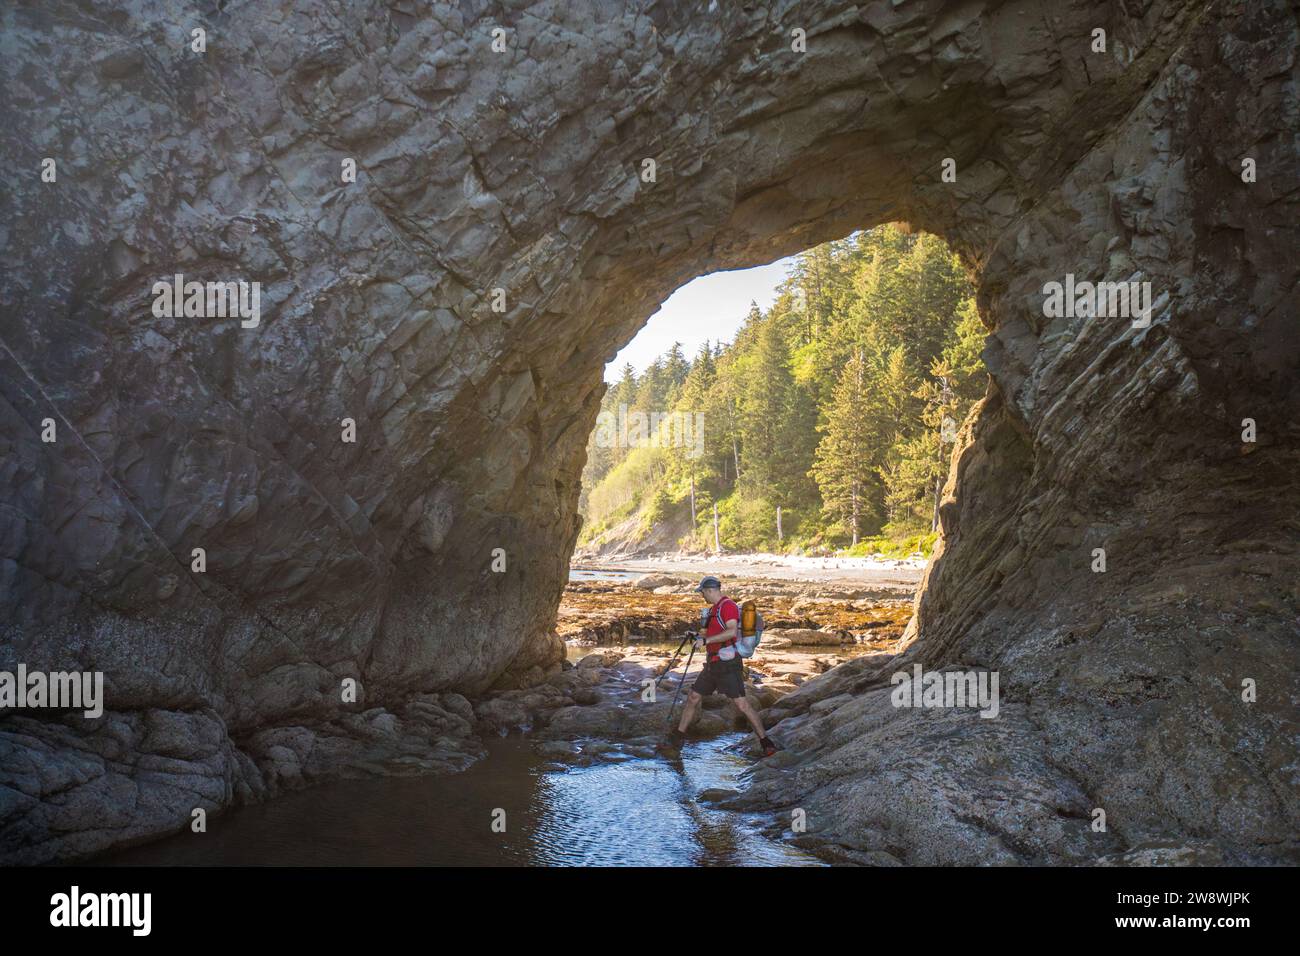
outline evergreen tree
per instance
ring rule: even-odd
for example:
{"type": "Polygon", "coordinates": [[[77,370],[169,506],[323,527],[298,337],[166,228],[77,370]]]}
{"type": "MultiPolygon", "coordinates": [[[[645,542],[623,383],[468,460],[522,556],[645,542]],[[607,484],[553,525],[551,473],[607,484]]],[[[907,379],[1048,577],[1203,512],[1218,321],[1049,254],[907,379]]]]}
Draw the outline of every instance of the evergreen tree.
{"type": "Polygon", "coordinates": [[[732,343],[704,342],[693,362],[686,361],[677,342],[638,376],[629,365],[602,399],[602,409],[676,413],[675,424],[705,422],[700,442],[690,433],[671,446],[634,450],[589,448],[583,488],[584,536],[639,513],[642,527],[673,520],[688,528],[695,502],[693,545],[712,549],[712,503],[717,503],[727,549],[776,547],[776,507],[782,508],[783,544],[854,544],[881,532],[896,540],[931,530],[960,424],[988,382],[980,359],[985,333],[959,261],[938,238],[884,225],[800,254],[766,313],[753,301],[732,343]]]}
{"type": "Polygon", "coordinates": [[[608,403],[607,408],[616,412],[620,406],[625,406],[630,410],[635,404],[638,391],[638,380],[634,369],[629,362],[624,364],[620,379],[613,389],[607,392],[608,403]]]}
{"type": "Polygon", "coordinates": [[[812,470],[820,490],[826,514],[840,523],[849,534],[854,545],[858,543],[867,516],[874,478],[872,467],[872,442],[874,430],[867,398],[868,370],[862,351],[853,355],[844,369],[835,388],[825,424],[818,429],[824,436],[816,449],[812,470]]]}
{"type": "Polygon", "coordinates": [[[760,325],[749,360],[739,404],[742,445],[750,451],[745,479],[754,493],[768,495],[776,491],[777,478],[775,466],[784,452],[783,445],[792,395],[793,381],[789,370],[787,350],[776,323],[770,320],[760,325]]]}
{"type": "Polygon", "coordinates": [[[690,364],[683,356],[681,343],[675,342],[665,355],[663,361],[664,375],[668,393],[670,397],[680,388],[690,371],[690,364]]]}

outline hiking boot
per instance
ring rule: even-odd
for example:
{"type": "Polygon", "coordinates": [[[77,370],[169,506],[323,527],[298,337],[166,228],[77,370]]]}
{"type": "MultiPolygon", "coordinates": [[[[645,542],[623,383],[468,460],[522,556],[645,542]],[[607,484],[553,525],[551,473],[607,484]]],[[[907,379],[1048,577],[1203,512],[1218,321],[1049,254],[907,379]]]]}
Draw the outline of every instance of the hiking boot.
{"type": "Polygon", "coordinates": [[[783,749],[768,737],[764,737],[759,739],[759,743],[764,758],[770,757],[783,749]]]}

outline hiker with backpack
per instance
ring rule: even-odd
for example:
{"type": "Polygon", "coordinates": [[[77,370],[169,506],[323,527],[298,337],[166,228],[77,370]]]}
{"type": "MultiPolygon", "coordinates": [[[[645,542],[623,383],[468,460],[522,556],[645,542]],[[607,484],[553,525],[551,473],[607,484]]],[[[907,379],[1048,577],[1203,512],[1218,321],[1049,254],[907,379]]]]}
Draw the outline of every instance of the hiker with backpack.
{"type": "MultiPolygon", "coordinates": [[[[699,709],[704,697],[717,690],[728,697],[754,728],[765,757],[773,755],[779,748],[767,736],[758,712],[746,697],[743,659],[751,656],[761,634],[761,624],[751,623],[742,635],[741,610],[734,600],[725,596],[718,578],[707,575],[696,589],[710,606],[703,614],[703,635],[696,640],[696,647],[707,652],[707,662],[692,686],[678,726],[670,734],[668,745],[676,751],[685,741],[685,733],[699,709]]],[[[753,613],[752,605],[747,602],[747,612],[753,613]]]]}

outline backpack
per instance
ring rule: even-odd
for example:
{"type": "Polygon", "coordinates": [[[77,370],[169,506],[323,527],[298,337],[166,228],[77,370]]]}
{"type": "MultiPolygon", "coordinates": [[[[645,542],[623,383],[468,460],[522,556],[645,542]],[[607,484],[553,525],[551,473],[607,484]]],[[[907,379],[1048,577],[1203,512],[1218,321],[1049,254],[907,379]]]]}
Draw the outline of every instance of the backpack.
{"type": "MultiPolygon", "coordinates": [[[[718,655],[720,660],[732,660],[737,654],[744,659],[750,659],[759,645],[764,628],[764,619],[761,613],[757,611],[753,601],[747,601],[740,605],[742,622],[747,609],[753,609],[755,617],[754,635],[738,634],[732,646],[720,649],[718,655]]],[[[717,609],[719,627],[726,628],[717,605],[713,607],[702,611],[702,630],[707,628],[709,614],[717,609]]]]}

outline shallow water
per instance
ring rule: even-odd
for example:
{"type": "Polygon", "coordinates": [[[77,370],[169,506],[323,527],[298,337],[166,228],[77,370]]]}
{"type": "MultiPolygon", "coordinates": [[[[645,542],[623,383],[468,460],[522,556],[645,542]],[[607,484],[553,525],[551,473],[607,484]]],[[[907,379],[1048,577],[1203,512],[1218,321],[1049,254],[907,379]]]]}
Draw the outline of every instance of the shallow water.
{"type": "Polygon", "coordinates": [[[569,572],[569,582],[586,581],[631,581],[643,576],[647,572],[615,569],[575,569],[571,568],[569,572]]]}
{"type": "Polygon", "coordinates": [[[511,737],[488,742],[489,756],[463,773],[450,776],[339,781],[208,819],[207,834],[184,834],[122,851],[97,861],[106,865],[566,865],[821,865],[818,859],[759,834],[751,819],[695,802],[699,793],[712,787],[739,789],[737,778],[750,761],[724,749],[743,734],[687,744],[680,762],[637,758],[573,768],[546,762],[525,738],[511,737]],[[493,810],[505,810],[505,833],[492,832],[493,810]]]}
{"type": "MultiPolygon", "coordinates": [[[[470,865],[823,865],[817,858],[761,835],[759,821],[697,803],[695,797],[709,788],[743,789],[740,777],[750,761],[725,749],[746,735],[737,734],[687,744],[679,761],[634,756],[578,768],[546,760],[527,739],[515,736],[487,741],[488,756],[461,774],[438,777],[378,778],[338,781],[209,818],[207,834],[184,833],[106,856],[96,861],[105,865],[470,865]],[[495,809],[505,810],[505,833],[494,833],[491,825],[495,809]]],[[[611,580],[635,578],[644,572],[621,570],[571,570],[570,580],[611,580]]],[[[809,654],[849,657],[871,652],[867,646],[846,645],[836,649],[808,649],[809,654]]],[[[637,650],[657,649],[672,653],[677,641],[648,641],[635,644],[637,650]]],[[[569,644],[566,655],[574,662],[602,648],[569,644]]]]}

